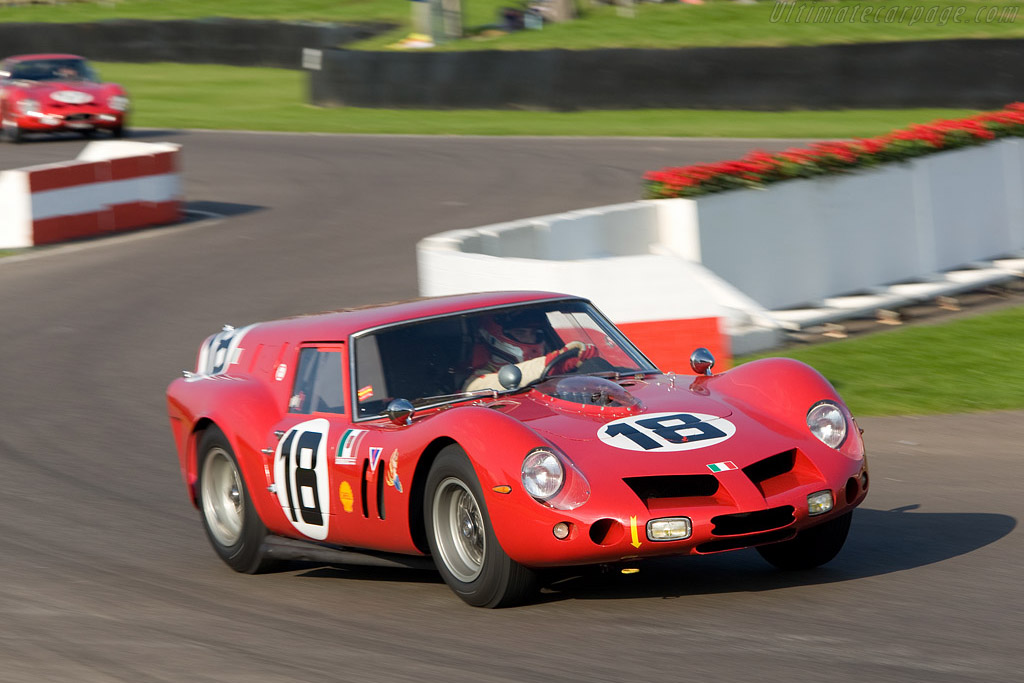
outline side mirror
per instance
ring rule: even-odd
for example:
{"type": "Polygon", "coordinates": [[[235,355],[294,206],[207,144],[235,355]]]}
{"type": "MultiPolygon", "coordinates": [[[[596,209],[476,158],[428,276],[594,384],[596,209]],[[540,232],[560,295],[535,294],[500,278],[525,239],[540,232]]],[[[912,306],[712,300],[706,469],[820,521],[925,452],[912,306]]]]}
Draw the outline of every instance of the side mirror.
{"type": "Polygon", "coordinates": [[[405,399],[394,399],[388,405],[384,413],[392,423],[396,425],[407,425],[411,423],[411,419],[415,410],[411,402],[405,399]]]}
{"type": "Polygon", "coordinates": [[[498,374],[498,381],[504,388],[510,390],[518,388],[522,380],[522,372],[515,364],[507,364],[500,368],[498,374]]]}
{"type": "Polygon", "coordinates": [[[715,362],[714,356],[707,348],[701,347],[693,351],[690,358],[690,365],[692,370],[698,375],[710,376],[715,362]]]}

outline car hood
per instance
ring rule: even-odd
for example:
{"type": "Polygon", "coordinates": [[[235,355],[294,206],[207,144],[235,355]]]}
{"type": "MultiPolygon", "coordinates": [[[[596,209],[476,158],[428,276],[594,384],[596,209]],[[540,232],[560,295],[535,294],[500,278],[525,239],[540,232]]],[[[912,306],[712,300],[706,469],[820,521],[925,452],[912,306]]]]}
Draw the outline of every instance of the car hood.
{"type": "Polygon", "coordinates": [[[707,474],[723,463],[725,468],[741,468],[795,447],[809,436],[805,425],[784,424],[761,415],[753,416],[737,410],[723,397],[712,395],[690,376],[660,376],[655,378],[617,382],[636,402],[629,406],[595,406],[553,397],[542,386],[521,394],[503,399],[493,406],[526,425],[564,452],[590,476],[603,472],[621,476],[638,476],[660,474],[707,474]]]}
{"type": "Polygon", "coordinates": [[[60,81],[50,82],[22,81],[17,83],[19,89],[28,96],[45,104],[85,104],[98,101],[103,101],[111,91],[110,85],[86,81],[60,81]]]}

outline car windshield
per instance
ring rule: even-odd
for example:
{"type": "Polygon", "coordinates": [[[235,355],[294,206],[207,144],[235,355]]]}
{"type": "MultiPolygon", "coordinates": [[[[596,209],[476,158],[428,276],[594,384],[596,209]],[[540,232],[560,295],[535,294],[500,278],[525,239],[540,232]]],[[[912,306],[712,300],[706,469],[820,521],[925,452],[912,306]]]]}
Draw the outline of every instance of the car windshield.
{"type": "Polygon", "coordinates": [[[609,322],[586,302],[569,300],[469,312],[392,326],[355,336],[354,345],[354,387],[357,418],[380,415],[392,399],[404,398],[421,407],[504,389],[497,377],[497,370],[512,363],[523,369],[516,389],[562,374],[599,375],[657,372],[656,368],[609,322]]]}
{"type": "Polygon", "coordinates": [[[98,81],[97,76],[90,66],[82,59],[66,58],[54,58],[23,61],[12,64],[10,78],[17,80],[48,81],[98,81]]]}

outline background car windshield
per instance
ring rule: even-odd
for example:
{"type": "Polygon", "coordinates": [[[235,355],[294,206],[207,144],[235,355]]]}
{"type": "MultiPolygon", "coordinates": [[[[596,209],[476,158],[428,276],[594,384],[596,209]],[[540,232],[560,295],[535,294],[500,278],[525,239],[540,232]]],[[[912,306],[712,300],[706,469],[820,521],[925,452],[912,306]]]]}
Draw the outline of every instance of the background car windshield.
{"type": "Polygon", "coordinates": [[[625,373],[657,370],[615,328],[589,305],[579,301],[558,301],[453,315],[387,328],[357,337],[354,344],[355,360],[355,402],[359,418],[379,415],[394,398],[405,398],[420,406],[462,393],[467,381],[489,358],[484,340],[488,322],[504,314],[534,312],[540,323],[535,350],[542,355],[561,348],[573,340],[592,345],[596,351],[593,357],[575,371],[580,374],[625,373]]]}
{"type": "Polygon", "coordinates": [[[80,59],[41,59],[15,63],[11,69],[11,79],[43,81],[57,81],[61,80],[76,81],[97,81],[96,75],[90,66],[80,59]]]}

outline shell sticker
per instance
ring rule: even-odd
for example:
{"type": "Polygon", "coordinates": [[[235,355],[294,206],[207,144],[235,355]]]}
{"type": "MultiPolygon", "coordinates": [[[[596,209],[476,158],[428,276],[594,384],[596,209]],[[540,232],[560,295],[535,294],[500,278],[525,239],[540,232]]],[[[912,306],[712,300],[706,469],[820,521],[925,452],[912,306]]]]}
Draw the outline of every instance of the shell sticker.
{"type": "Polygon", "coordinates": [[[342,505],[343,510],[347,513],[351,513],[353,509],[354,497],[352,489],[350,485],[347,481],[343,481],[339,487],[339,499],[342,505]]]}
{"type": "Polygon", "coordinates": [[[670,413],[666,412],[627,417],[607,423],[598,430],[598,436],[601,441],[616,448],[645,452],[658,451],[684,451],[710,447],[724,442],[736,433],[736,426],[726,418],[700,413],[670,413]]]}

